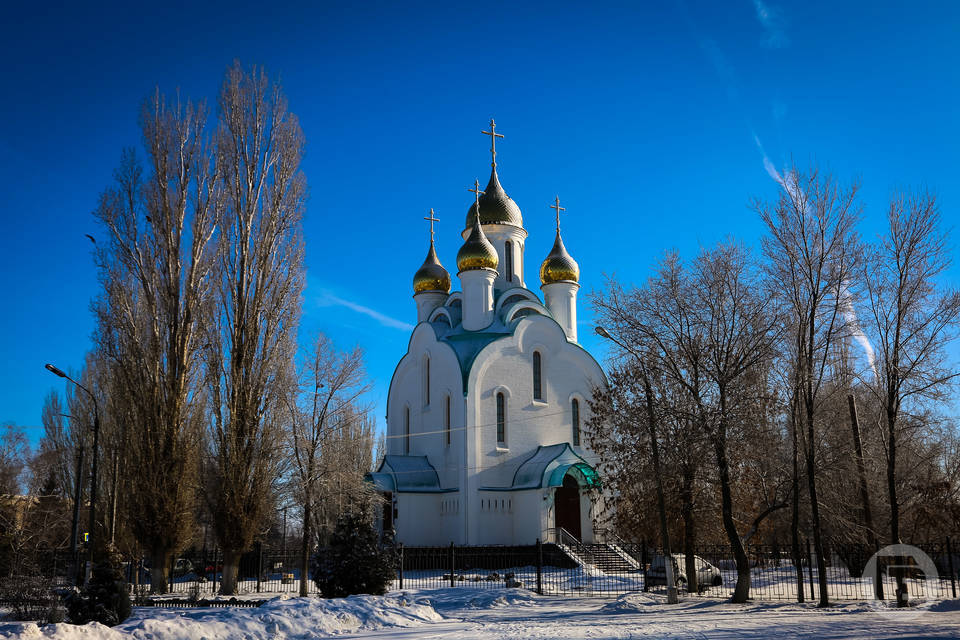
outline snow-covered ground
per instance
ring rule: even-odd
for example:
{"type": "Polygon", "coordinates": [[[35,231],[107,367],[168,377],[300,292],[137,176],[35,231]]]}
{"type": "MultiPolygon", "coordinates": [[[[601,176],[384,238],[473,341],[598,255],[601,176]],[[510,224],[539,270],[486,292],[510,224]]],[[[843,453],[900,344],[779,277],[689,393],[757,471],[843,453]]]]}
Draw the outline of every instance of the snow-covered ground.
{"type": "Polygon", "coordinates": [[[95,624],[81,626],[61,624],[40,628],[31,623],[0,623],[0,638],[75,640],[225,640],[229,639],[302,640],[335,636],[389,640],[449,640],[683,638],[744,639],[883,639],[960,638],[960,601],[929,602],[906,613],[878,609],[869,602],[849,603],[821,611],[809,605],[757,602],[737,606],[720,600],[690,597],[677,605],[667,605],[662,596],[639,593],[610,598],[540,596],[523,589],[480,589],[462,587],[430,590],[407,590],[380,597],[359,596],[338,600],[281,596],[256,609],[179,609],[137,608],[130,620],[112,629],[95,624]]]}

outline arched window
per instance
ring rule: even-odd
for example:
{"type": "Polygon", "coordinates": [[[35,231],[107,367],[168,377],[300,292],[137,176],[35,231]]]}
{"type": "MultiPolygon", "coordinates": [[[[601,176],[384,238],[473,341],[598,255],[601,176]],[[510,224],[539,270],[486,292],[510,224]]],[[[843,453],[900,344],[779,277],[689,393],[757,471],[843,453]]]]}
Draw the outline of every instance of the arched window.
{"type": "Polygon", "coordinates": [[[410,411],[409,407],[405,407],[404,420],[404,454],[409,456],[410,450],[410,411]]]}
{"type": "Polygon", "coordinates": [[[445,406],[444,421],[446,437],[446,444],[448,447],[451,443],[451,399],[448,394],[445,398],[445,406]]]}
{"type": "Polygon", "coordinates": [[[533,396],[534,400],[542,400],[543,396],[542,397],[541,354],[537,351],[533,351],[533,396]]]}
{"type": "Polygon", "coordinates": [[[424,362],[424,406],[428,406],[430,403],[430,359],[428,355],[424,362]]]}
{"type": "Polygon", "coordinates": [[[505,244],[505,273],[507,282],[512,282],[513,260],[513,247],[512,242],[508,241],[505,244]]]}
{"type": "Polygon", "coordinates": [[[498,445],[505,445],[506,441],[506,413],[505,398],[503,392],[498,392],[496,396],[496,404],[497,442],[498,445]]]}
{"type": "Polygon", "coordinates": [[[580,446],[580,411],[579,402],[576,398],[571,401],[572,431],[573,446],[580,446]]]}

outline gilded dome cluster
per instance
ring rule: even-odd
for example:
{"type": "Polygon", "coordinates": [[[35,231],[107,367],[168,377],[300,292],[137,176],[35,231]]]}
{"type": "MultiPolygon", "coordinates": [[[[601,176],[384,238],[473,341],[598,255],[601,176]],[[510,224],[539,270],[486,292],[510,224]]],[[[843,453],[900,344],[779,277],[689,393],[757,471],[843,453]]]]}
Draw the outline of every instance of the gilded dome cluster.
{"type": "MultiPolygon", "coordinates": [[[[471,231],[457,254],[457,272],[485,269],[497,270],[499,263],[498,251],[488,239],[483,229],[483,225],[511,225],[523,229],[522,215],[519,207],[507,194],[500,183],[497,172],[495,144],[496,138],[504,136],[495,133],[494,122],[490,120],[491,130],[482,132],[492,138],[491,150],[493,158],[491,175],[485,191],[479,191],[479,184],[473,190],[477,195],[467,214],[465,227],[471,231]]],[[[565,282],[577,284],[579,280],[579,266],[566,250],[560,234],[559,215],[563,210],[557,197],[556,204],[551,207],[557,210],[557,229],[554,246],[540,267],[540,278],[543,285],[565,282]]],[[[451,289],[451,277],[437,257],[433,239],[433,210],[431,210],[431,236],[430,246],[425,260],[413,277],[414,295],[425,292],[438,292],[449,293],[451,289]]]]}

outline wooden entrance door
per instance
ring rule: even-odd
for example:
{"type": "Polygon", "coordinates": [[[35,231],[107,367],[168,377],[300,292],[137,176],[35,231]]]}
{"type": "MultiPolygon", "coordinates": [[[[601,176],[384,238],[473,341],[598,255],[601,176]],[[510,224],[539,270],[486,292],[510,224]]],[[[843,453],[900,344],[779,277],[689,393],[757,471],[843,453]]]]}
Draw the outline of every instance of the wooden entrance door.
{"type": "Polygon", "coordinates": [[[577,482],[571,475],[566,475],[563,480],[563,485],[555,490],[555,526],[564,529],[578,539],[582,540],[579,486],[577,482]]]}

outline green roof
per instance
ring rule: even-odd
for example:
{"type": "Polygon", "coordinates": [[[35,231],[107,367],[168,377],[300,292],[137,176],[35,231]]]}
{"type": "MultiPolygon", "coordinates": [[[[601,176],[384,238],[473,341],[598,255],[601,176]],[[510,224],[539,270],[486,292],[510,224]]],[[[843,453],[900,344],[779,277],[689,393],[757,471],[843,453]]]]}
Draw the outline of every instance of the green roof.
{"type": "Polygon", "coordinates": [[[426,456],[387,455],[376,472],[366,474],[366,479],[371,482],[381,491],[386,491],[408,493],[434,493],[456,491],[456,489],[442,489],[435,469],[430,463],[426,456]]]}
{"type": "Polygon", "coordinates": [[[600,486],[600,479],[598,473],[566,443],[562,443],[546,446],[540,445],[536,451],[516,469],[511,487],[482,487],[483,490],[521,490],[563,486],[563,477],[573,470],[581,486],[600,486]]]}

